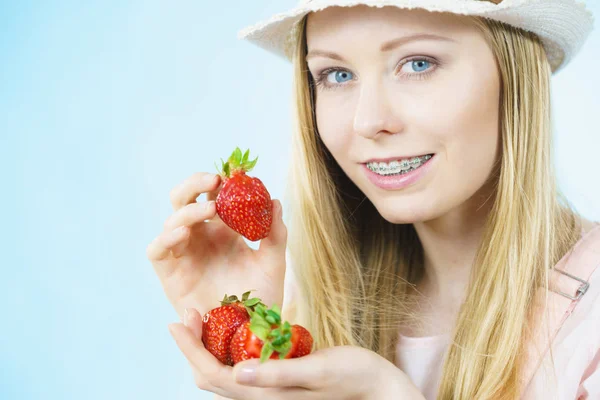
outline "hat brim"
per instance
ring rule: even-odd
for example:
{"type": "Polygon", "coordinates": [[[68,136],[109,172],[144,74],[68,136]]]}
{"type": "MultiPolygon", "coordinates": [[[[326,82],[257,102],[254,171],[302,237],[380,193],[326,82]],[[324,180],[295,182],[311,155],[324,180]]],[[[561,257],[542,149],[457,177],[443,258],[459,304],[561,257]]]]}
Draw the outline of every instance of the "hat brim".
{"type": "Polygon", "coordinates": [[[497,4],[486,1],[464,0],[419,0],[418,5],[412,0],[314,0],[306,4],[298,6],[286,12],[277,14],[269,19],[242,29],[237,38],[246,40],[266,50],[291,61],[295,44],[294,33],[299,21],[309,13],[323,10],[330,7],[350,7],[360,5],[375,7],[393,6],[404,9],[422,9],[434,12],[447,12],[464,15],[477,16],[499,21],[534,33],[540,37],[546,51],[549,63],[553,72],[557,72],[569,63],[577,53],[593,29],[594,19],[592,13],[586,9],[585,4],[575,0],[505,0],[497,4]]]}

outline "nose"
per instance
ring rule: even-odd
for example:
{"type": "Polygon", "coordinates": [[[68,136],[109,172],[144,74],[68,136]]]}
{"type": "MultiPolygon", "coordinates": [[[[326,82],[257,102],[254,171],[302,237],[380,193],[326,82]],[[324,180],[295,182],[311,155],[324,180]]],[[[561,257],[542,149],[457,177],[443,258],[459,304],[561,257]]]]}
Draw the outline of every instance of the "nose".
{"type": "Polygon", "coordinates": [[[383,82],[379,84],[363,85],[360,90],[359,97],[356,107],[355,112],[353,128],[356,133],[366,138],[373,139],[382,134],[392,134],[401,132],[404,126],[397,109],[389,98],[389,95],[385,89],[383,82]]]}

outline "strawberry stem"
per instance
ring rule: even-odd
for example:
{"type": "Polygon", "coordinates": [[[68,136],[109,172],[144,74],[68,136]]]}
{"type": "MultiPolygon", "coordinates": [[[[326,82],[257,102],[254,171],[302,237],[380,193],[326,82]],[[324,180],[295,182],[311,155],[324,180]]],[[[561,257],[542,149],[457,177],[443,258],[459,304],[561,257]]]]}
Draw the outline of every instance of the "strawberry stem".
{"type": "Polygon", "coordinates": [[[236,295],[227,296],[229,295],[225,294],[223,300],[221,300],[221,305],[223,306],[227,305],[240,304],[244,306],[250,315],[255,312],[255,307],[259,306],[260,307],[266,307],[262,302],[261,298],[249,298],[251,291],[243,293],[241,301],[236,295]]]}
{"type": "Polygon", "coordinates": [[[258,304],[250,315],[250,331],[263,341],[263,347],[261,351],[261,363],[270,358],[273,352],[277,352],[280,359],[284,359],[291,349],[291,341],[292,335],[290,323],[286,321],[282,323],[280,308],[275,304],[269,310],[262,304],[258,304]]]}
{"type": "Polygon", "coordinates": [[[237,146],[226,162],[221,159],[222,166],[219,172],[223,177],[229,178],[232,174],[237,173],[245,173],[251,171],[257,163],[258,157],[251,161],[248,161],[250,152],[248,148],[242,155],[242,150],[237,146]]]}
{"type": "Polygon", "coordinates": [[[264,344],[262,349],[261,352],[260,362],[262,363],[266,361],[270,358],[274,351],[274,349],[268,342],[264,344]]]}
{"type": "Polygon", "coordinates": [[[267,313],[266,317],[267,321],[271,323],[272,324],[278,324],[281,322],[281,318],[275,311],[271,310],[267,310],[266,313],[267,313]]]}

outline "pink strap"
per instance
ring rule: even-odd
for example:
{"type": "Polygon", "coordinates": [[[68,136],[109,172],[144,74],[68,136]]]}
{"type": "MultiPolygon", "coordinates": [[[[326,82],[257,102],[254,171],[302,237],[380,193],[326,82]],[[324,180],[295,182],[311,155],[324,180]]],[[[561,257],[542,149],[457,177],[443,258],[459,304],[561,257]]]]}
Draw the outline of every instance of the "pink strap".
{"type": "Polygon", "coordinates": [[[600,224],[592,229],[574,246],[573,250],[563,257],[550,273],[549,291],[545,292],[541,287],[535,295],[532,311],[533,330],[527,352],[527,361],[521,376],[523,390],[526,391],[535,373],[540,366],[553,341],[563,324],[571,314],[588,289],[590,277],[600,265],[600,252],[596,247],[600,242],[600,224]],[[546,292],[547,296],[547,316],[544,310],[544,305],[546,292]],[[544,326],[544,317],[548,318],[544,326]]]}

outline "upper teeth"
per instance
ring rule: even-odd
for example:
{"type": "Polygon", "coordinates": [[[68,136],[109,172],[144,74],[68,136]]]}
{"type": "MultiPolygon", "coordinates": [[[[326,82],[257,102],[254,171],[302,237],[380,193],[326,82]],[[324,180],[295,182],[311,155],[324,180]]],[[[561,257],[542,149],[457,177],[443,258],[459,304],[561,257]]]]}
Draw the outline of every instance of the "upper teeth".
{"type": "Polygon", "coordinates": [[[431,155],[425,155],[425,156],[410,158],[412,159],[395,160],[388,163],[382,162],[371,162],[367,163],[367,166],[370,170],[380,174],[385,175],[395,174],[406,171],[410,169],[415,169],[417,168],[432,157],[431,155]]]}

